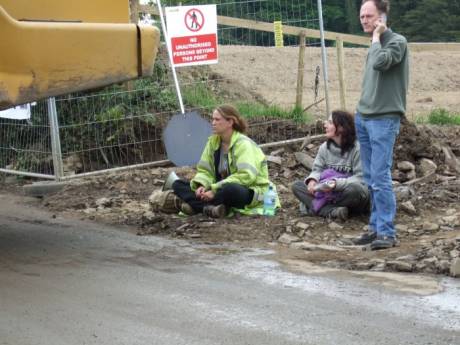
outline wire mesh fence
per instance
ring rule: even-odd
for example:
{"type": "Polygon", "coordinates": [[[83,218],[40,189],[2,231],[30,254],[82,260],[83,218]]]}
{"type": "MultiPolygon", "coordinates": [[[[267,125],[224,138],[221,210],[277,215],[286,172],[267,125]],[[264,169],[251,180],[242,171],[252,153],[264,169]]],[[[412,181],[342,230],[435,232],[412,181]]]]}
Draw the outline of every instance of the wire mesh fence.
{"type": "Polygon", "coordinates": [[[156,88],[144,88],[132,90],[126,90],[122,87],[117,87],[102,93],[72,96],[57,99],[57,105],[64,171],[65,175],[95,171],[148,163],[166,159],[165,153],[162,141],[162,131],[171,115],[171,111],[158,112],[156,88]]]}
{"type": "MultiPolygon", "coordinates": [[[[210,67],[212,80],[203,78],[185,81],[202,87],[210,84],[241,84],[245,86],[245,94],[239,99],[229,101],[244,102],[248,96],[251,101],[256,98],[268,105],[274,105],[291,110],[296,104],[297,84],[299,73],[305,78],[300,92],[304,100],[300,106],[306,107],[319,101],[324,97],[324,87],[321,76],[323,68],[321,60],[320,39],[307,37],[304,55],[304,65],[299,68],[299,33],[301,29],[319,30],[317,0],[289,0],[181,1],[167,0],[160,3],[165,6],[216,4],[218,19],[219,63],[210,67]],[[275,47],[275,33],[274,22],[282,22],[283,39],[281,47],[275,47]]],[[[325,109],[323,101],[309,110],[317,115],[324,115],[325,109]]],[[[179,72],[180,77],[187,73],[188,67],[180,67],[179,72]]],[[[153,16],[154,22],[158,23],[158,16],[153,16]]]]}
{"type": "MultiPolygon", "coordinates": [[[[163,6],[216,4],[218,17],[219,64],[177,68],[178,76],[186,110],[197,110],[205,117],[209,117],[214,107],[225,102],[236,105],[249,122],[249,134],[259,145],[301,138],[322,133],[322,126],[311,125],[312,119],[308,112],[322,113],[321,102],[324,92],[321,80],[321,57],[319,39],[306,39],[305,64],[299,68],[299,38],[294,28],[318,29],[316,0],[261,0],[223,1],[162,1],[163,6]],[[275,37],[272,29],[274,21],[280,21],[290,34],[283,34],[282,47],[275,47],[275,37]],[[306,79],[301,91],[304,103],[296,107],[297,81],[300,72],[306,79]],[[269,23],[269,28],[259,25],[269,23]]],[[[163,43],[155,63],[153,76],[135,81],[127,85],[117,85],[100,90],[63,96],[56,99],[64,178],[105,170],[152,163],[167,159],[162,139],[163,130],[171,116],[180,111],[166,48],[163,43]]],[[[54,174],[49,121],[47,117],[46,102],[41,101],[33,109],[30,122],[2,120],[0,138],[1,145],[0,160],[2,171],[18,171],[49,175],[54,174]]],[[[160,26],[155,6],[151,5],[150,18],[152,25],[160,26]]],[[[147,13],[140,16],[146,21],[147,13]]]]}
{"type": "Polygon", "coordinates": [[[35,175],[46,178],[54,178],[53,164],[50,129],[47,105],[47,101],[40,101],[30,106],[31,114],[30,119],[20,120],[0,118],[0,171],[34,176],[35,175]]]}

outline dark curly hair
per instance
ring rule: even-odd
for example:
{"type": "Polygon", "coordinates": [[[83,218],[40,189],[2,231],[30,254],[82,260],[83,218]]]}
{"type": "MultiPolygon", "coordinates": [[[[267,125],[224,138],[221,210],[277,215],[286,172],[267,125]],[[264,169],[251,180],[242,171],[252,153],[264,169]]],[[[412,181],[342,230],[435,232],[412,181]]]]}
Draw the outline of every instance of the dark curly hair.
{"type": "MultiPolygon", "coordinates": [[[[354,119],[353,115],[348,112],[340,110],[334,110],[331,117],[333,123],[336,128],[336,132],[340,130],[341,140],[341,145],[340,143],[341,151],[341,155],[343,155],[354,147],[356,139],[356,132],[354,123],[354,119]]],[[[331,143],[333,142],[331,138],[327,142],[327,148],[329,148],[331,143]]]]}

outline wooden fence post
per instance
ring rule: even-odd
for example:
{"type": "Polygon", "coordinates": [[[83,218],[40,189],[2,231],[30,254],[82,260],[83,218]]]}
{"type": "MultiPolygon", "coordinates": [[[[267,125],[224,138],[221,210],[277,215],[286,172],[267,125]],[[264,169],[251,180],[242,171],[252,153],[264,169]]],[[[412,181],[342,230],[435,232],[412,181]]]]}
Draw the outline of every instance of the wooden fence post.
{"type": "Polygon", "coordinates": [[[303,109],[302,102],[303,93],[304,77],[304,68],[305,64],[304,63],[306,43],[306,33],[302,30],[299,35],[299,49],[298,72],[297,79],[296,102],[296,107],[301,108],[303,109]]]}
{"type": "Polygon", "coordinates": [[[346,89],[345,85],[344,66],[344,58],[343,41],[341,37],[337,35],[336,46],[337,50],[338,72],[339,85],[340,101],[340,106],[342,110],[346,110],[346,89]]]}

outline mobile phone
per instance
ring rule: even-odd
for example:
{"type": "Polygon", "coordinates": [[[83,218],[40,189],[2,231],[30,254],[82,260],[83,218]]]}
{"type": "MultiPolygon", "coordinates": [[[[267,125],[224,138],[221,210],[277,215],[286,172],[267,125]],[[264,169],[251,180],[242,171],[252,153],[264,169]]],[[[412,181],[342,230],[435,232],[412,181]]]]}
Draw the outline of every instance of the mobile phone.
{"type": "Polygon", "coordinates": [[[387,15],[384,13],[383,12],[380,16],[381,21],[384,25],[385,24],[387,23],[387,15]]]}

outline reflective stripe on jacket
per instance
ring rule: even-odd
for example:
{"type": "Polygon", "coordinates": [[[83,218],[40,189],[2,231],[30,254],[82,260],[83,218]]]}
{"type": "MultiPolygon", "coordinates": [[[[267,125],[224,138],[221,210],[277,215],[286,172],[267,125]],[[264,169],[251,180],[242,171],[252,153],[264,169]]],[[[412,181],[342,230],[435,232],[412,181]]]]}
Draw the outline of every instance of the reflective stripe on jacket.
{"type": "Polygon", "coordinates": [[[230,175],[221,181],[217,181],[216,176],[215,152],[220,149],[221,140],[219,136],[213,135],[209,138],[200,160],[197,166],[197,173],[191,181],[191,186],[192,190],[196,190],[200,185],[204,186],[207,190],[212,190],[215,192],[223,185],[227,183],[236,183],[244,186],[254,191],[254,197],[252,202],[244,209],[242,213],[261,213],[261,210],[254,210],[263,206],[263,195],[268,189],[270,183],[269,179],[267,161],[265,155],[255,142],[245,135],[237,131],[233,131],[228,153],[228,160],[230,175]]]}

